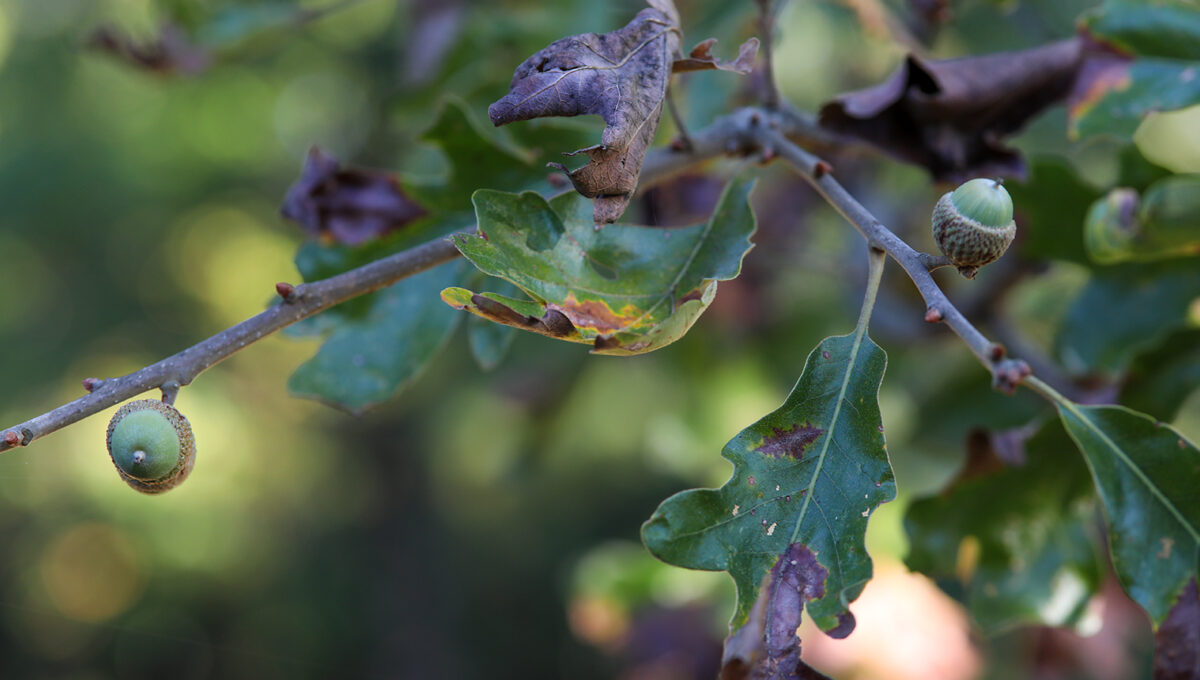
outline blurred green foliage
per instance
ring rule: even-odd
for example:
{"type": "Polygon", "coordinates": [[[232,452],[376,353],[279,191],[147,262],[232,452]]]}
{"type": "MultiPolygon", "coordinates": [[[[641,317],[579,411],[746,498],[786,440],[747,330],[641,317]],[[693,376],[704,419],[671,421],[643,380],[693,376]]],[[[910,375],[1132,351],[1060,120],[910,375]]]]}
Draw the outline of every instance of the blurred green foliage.
{"type": "MultiPolygon", "coordinates": [[[[140,497],[119,481],[104,452],[106,412],[0,458],[0,678],[613,677],[631,653],[620,640],[641,608],[692,606],[716,640],[733,605],[726,575],[685,572],[658,564],[637,546],[638,527],[664,496],[687,486],[721,484],[731,470],[718,454],[728,438],[781,403],[817,341],[852,328],[865,269],[862,242],[835,213],[778,168],[766,168],[755,196],[761,227],[741,278],[726,284],[697,328],[667,350],[628,359],[589,356],[576,346],[520,333],[507,360],[492,374],[476,369],[463,332],[400,397],[357,419],[287,394],[287,377],[318,348],[314,339],[269,337],[204,375],[178,398],[198,438],[198,466],[188,482],[165,497],[140,497]]],[[[527,55],[562,35],[621,26],[641,5],[637,2],[446,2],[450,31],[428,19],[434,3],[361,0],[308,24],[245,30],[236,23],[262,21],[264,3],[132,0],[0,0],[0,377],[0,421],[15,423],[81,395],[80,378],[126,374],[261,310],[277,281],[299,280],[292,261],[303,235],[275,215],[279,200],[314,142],[347,161],[436,177],[448,168],[440,151],[418,140],[449,92],[480,119],[527,55]],[[104,23],[149,40],[167,20],[221,48],[210,69],[186,77],[146,73],[82,48],[91,29],[104,23]]],[[[923,309],[907,281],[890,269],[871,333],[890,357],[879,401],[901,498],[876,512],[867,539],[874,559],[895,562],[907,551],[900,519],[913,498],[935,491],[954,474],[969,429],[1011,427],[1030,418],[1030,401],[997,396],[960,342],[911,324],[923,309]]],[[[781,14],[777,72],[784,95],[803,107],[883,78],[904,54],[838,2],[793,2],[781,14]]],[[[962,2],[957,23],[941,32],[933,51],[945,56],[1030,46],[1070,34],[1078,11],[1094,3],[962,2]]],[[[929,210],[939,193],[919,170],[890,163],[847,161],[843,180],[874,213],[920,248],[930,249],[929,210]]],[[[1087,263],[1058,261],[1011,299],[1004,316],[1049,350],[1068,302],[1090,277],[1087,263]]],[[[1119,172],[1115,142],[1068,142],[1061,111],[1046,116],[1015,141],[1022,149],[1061,156],[1098,193],[1119,172]]],[[[680,1],[688,46],[711,35],[730,48],[755,31],[753,2],[680,1]]],[[[753,95],[746,81],[703,72],[682,78],[679,96],[688,124],[701,125],[753,95]]],[[[1010,636],[996,643],[995,669],[1022,669],[1036,641],[1010,636]]],[[[1200,400],[1178,388],[1176,424],[1194,439],[1200,431],[1200,400]]],[[[670,221],[677,204],[652,191],[630,211],[645,221],[670,221]]],[[[954,299],[970,297],[964,282],[944,279],[954,299]]],[[[1172,328],[1200,324],[1196,304],[1172,328]]],[[[1155,145],[1153,131],[1134,136],[1139,145],[1155,145]]],[[[984,270],[976,287],[1004,274],[984,270]]]]}

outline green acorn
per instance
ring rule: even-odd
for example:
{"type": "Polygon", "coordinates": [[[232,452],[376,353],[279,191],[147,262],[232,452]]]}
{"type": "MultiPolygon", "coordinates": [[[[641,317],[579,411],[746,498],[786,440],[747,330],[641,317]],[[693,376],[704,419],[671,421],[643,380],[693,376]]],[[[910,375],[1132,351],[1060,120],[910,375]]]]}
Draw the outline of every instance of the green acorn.
{"type": "Polygon", "coordinates": [[[940,249],[966,279],[974,278],[978,268],[996,260],[1006,251],[1014,238],[1016,229],[1011,198],[999,180],[979,178],[971,180],[942,196],[935,207],[932,219],[933,235],[940,249]]]}
{"type": "Polygon", "coordinates": [[[158,400],[147,399],[128,403],[116,412],[109,424],[107,432],[107,448],[119,474],[134,490],[149,494],[158,494],[173,488],[184,481],[194,467],[196,448],[190,424],[182,414],[170,405],[158,400]]]}

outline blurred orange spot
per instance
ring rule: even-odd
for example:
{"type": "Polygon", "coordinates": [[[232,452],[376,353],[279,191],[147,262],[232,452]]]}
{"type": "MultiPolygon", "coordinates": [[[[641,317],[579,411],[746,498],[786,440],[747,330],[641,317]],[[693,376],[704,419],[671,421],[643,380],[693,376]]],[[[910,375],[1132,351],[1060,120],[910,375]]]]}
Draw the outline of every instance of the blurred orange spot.
{"type": "Polygon", "coordinates": [[[585,596],[573,600],[569,607],[569,623],[574,634],[579,638],[599,647],[612,649],[622,641],[627,633],[630,625],[629,618],[623,608],[607,598],[585,596]]]}
{"type": "Polygon", "coordinates": [[[800,630],[804,659],[819,670],[835,677],[859,680],[967,680],[979,675],[980,658],[970,639],[969,623],[963,610],[924,576],[910,573],[896,562],[877,562],[874,575],[861,596],[850,608],[858,621],[854,631],[847,639],[835,640],[818,631],[807,616],[800,630]]]}

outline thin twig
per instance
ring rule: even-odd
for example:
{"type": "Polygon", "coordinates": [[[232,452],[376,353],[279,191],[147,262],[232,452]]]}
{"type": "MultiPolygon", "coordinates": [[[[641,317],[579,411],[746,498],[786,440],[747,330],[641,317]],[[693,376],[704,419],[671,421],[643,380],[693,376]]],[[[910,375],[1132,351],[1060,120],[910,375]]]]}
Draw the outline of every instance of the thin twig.
{"type": "Polygon", "coordinates": [[[763,56],[763,79],[764,83],[763,100],[763,106],[769,110],[777,110],[781,100],[774,75],[773,62],[773,41],[775,25],[776,11],[774,7],[774,0],[756,0],[759,8],[759,27],[761,47],[761,52],[763,56]]]}
{"type": "Polygon", "coordinates": [[[831,166],[793,143],[771,125],[761,125],[754,135],[790,164],[848,221],[866,238],[869,246],[883,250],[903,268],[926,302],[928,322],[945,322],[992,373],[994,386],[1010,393],[1022,379],[1031,373],[1028,363],[1007,357],[1003,346],[990,341],[971,324],[944,294],[930,273],[931,269],[945,265],[940,258],[916,251],[878,220],[849,193],[833,176],[831,166]]]}
{"type": "Polygon", "coordinates": [[[449,240],[439,239],[370,263],[364,266],[317,282],[289,287],[290,293],[283,302],[172,356],[123,377],[102,380],[89,394],[6,430],[0,438],[0,451],[26,445],[39,438],[146,391],[164,387],[164,396],[172,400],[179,386],[187,385],[199,374],[247,346],[283,328],[356,296],[374,291],[458,257],[459,253],[449,240]]]}

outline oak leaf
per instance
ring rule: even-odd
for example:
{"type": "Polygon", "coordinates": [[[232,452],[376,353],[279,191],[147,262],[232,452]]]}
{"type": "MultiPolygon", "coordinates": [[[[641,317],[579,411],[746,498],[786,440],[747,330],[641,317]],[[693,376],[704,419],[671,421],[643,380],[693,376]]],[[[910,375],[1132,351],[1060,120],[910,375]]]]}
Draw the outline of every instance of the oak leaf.
{"type": "Polygon", "coordinates": [[[641,11],[627,26],[606,34],[587,33],[560,39],[526,59],[515,71],[508,95],[489,106],[489,117],[495,125],[550,116],[600,115],[606,124],[600,144],[568,153],[587,155],[589,163],[572,171],[559,164],[550,164],[566,173],[579,193],[595,200],[594,219],[597,224],[614,222],[621,216],[633,196],[644,157],[658,127],[672,66],[679,55],[681,38],[679,16],[671,0],[649,0],[650,7],[641,11]]]}
{"type": "Polygon", "coordinates": [[[912,55],[883,83],[867,89],[838,96],[821,108],[820,124],[828,129],[865,140],[899,159],[925,167],[938,180],[956,182],[980,175],[1023,176],[1026,168],[1018,152],[1003,145],[1002,138],[1018,131],[1026,122],[1046,108],[1066,98],[1071,92],[1080,68],[1088,57],[1088,48],[1078,37],[1031,49],[938,61],[925,60],[912,55]]]}

